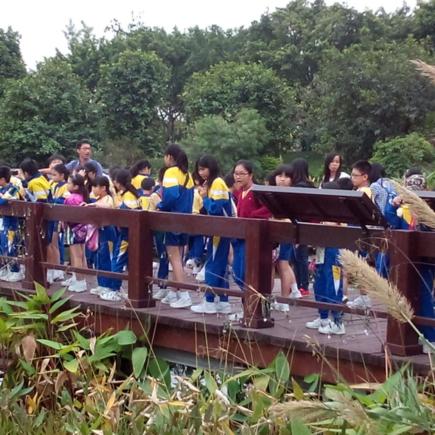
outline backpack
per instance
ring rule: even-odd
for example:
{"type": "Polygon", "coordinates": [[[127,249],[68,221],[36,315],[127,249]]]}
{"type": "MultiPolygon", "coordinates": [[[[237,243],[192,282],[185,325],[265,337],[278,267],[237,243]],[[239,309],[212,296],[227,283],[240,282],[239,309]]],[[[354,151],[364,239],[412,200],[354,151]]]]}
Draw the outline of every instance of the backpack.
{"type": "Polygon", "coordinates": [[[393,200],[397,195],[396,191],[393,189],[392,185],[388,182],[384,184],[384,180],[382,178],[379,184],[387,193],[387,198],[384,210],[381,210],[382,213],[387,222],[389,227],[393,229],[397,229],[401,228],[402,224],[402,219],[398,216],[397,212],[398,208],[393,205],[393,200]]]}

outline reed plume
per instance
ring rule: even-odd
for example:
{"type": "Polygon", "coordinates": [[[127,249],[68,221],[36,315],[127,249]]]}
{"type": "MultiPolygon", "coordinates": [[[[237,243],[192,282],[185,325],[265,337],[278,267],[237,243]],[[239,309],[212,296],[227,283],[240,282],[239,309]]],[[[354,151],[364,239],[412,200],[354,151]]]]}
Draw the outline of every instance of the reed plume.
{"type": "Polygon", "coordinates": [[[435,66],[431,65],[428,64],[419,59],[415,60],[411,60],[409,61],[415,65],[417,70],[424,76],[430,79],[433,84],[435,84],[435,66]]]}
{"type": "Polygon", "coordinates": [[[435,213],[427,203],[421,198],[412,191],[406,188],[400,184],[392,180],[391,182],[396,191],[400,196],[405,204],[408,204],[411,210],[415,215],[417,219],[418,223],[423,224],[435,230],[435,213]]]}
{"type": "Polygon", "coordinates": [[[361,258],[349,250],[343,249],[340,252],[340,261],[350,281],[360,289],[365,291],[368,295],[382,304],[386,307],[389,314],[394,318],[402,323],[409,322],[414,315],[413,309],[406,298],[399,291],[396,286],[392,284],[378,274],[375,269],[370,266],[361,258]]]}

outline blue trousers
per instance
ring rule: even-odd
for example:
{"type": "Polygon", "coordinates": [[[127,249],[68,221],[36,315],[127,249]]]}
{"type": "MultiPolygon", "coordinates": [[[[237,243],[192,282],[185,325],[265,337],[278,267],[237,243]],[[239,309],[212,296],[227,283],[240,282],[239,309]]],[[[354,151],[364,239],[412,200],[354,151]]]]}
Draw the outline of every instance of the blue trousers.
{"type": "MultiPolygon", "coordinates": [[[[419,272],[421,276],[420,293],[420,308],[417,314],[426,317],[435,318],[433,292],[433,286],[435,275],[435,265],[426,264],[419,267],[419,272]]],[[[423,325],[419,325],[418,328],[427,340],[431,342],[435,342],[435,327],[423,325]]]]}
{"type": "MultiPolygon", "coordinates": [[[[112,264],[111,245],[115,239],[116,235],[114,227],[108,226],[99,229],[98,249],[95,254],[95,259],[96,269],[104,271],[112,271],[112,264]]],[[[98,286],[109,288],[112,288],[112,283],[113,279],[102,276],[97,276],[97,280],[98,286]]]]}
{"type": "MultiPolygon", "coordinates": [[[[228,288],[229,286],[227,276],[227,270],[228,258],[230,243],[230,239],[216,236],[209,238],[207,250],[207,257],[205,267],[205,283],[210,286],[217,287],[228,288]]],[[[214,302],[214,294],[210,292],[206,292],[206,302],[214,302]]],[[[219,297],[221,302],[228,302],[228,296],[220,295],[219,297]]]]}
{"type": "MultiPolygon", "coordinates": [[[[111,264],[111,268],[112,272],[117,272],[122,273],[125,267],[128,263],[128,243],[127,230],[122,229],[119,233],[115,241],[112,258],[111,264]]],[[[112,279],[110,283],[110,287],[112,290],[119,291],[121,287],[122,281],[117,279],[112,279]]]]}
{"type": "MultiPolygon", "coordinates": [[[[18,249],[17,249],[19,241],[18,236],[17,225],[10,225],[12,226],[5,225],[2,230],[0,234],[0,242],[2,254],[13,257],[18,257],[18,249]]],[[[20,268],[18,263],[11,259],[12,260],[7,260],[10,266],[10,270],[13,272],[19,272],[20,268]]]]}
{"type": "Polygon", "coordinates": [[[298,245],[296,248],[294,244],[290,253],[290,261],[293,265],[293,268],[298,286],[299,288],[308,289],[309,284],[308,263],[308,246],[304,245],[298,245]]]}
{"type": "MultiPolygon", "coordinates": [[[[341,303],[343,295],[343,286],[342,271],[338,260],[339,250],[336,248],[327,248],[325,250],[325,254],[324,263],[318,264],[316,266],[316,272],[314,284],[314,288],[315,300],[320,302],[335,303],[341,303]]],[[[340,323],[341,321],[342,313],[337,311],[331,311],[332,314],[336,323],[340,323]]],[[[327,319],[329,314],[328,310],[319,309],[319,314],[321,319],[327,319]]]]}
{"type": "Polygon", "coordinates": [[[169,274],[169,262],[167,254],[166,247],[164,242],[164,238],[165,234],[161,232],[154,232],[154,240],[159,261],[159,266],[157,276],[160,279],[167,279],[169,274]]]}
{"type": "Polygon", "coordinates": [[[242,291],[244,290],[245,276],[245,240],[241,239],[233,239],[232,242],[234,256],[233,259],[233,273],[236,284],[240,287],[242,291]]]}
{"type": "Polygon", "coordinates": [[[187,259],[193,259],[200,263],[203,257],[204,253],[205,242],[204,241],[204,237],[200,235],[195,235],[197,236],[189,236],[189,251],[187,255],[187,259]]]}

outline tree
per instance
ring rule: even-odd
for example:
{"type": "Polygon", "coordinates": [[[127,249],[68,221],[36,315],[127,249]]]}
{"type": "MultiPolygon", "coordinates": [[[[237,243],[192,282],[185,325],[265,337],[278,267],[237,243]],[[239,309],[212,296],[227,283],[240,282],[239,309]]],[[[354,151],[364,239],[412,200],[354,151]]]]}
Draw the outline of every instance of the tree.
{"type": "Polygon", "coordinates": [[[116,60],[110,64],[102,66],[101,77],[98,87],[98,92],[100,108],[100,114],[105,133],[105,138],[110,140],[122,138],[135,142],[142,148],[144,152],[154,154],[162,137],[162,127],[157,118],[157,110],[163,100],[168,80],[168,70],[160,58],[154,53],[146,53],[128,50],[121,53],[116,60]]]}
{"type": "Polygon", "coordinates": [[[187,84],[183,94],[186,116],[189,123],[208,115],[220,115],[226,120],[231,121],[242,108],[254,108],[264,118],[270,137],[267,152],[278,154],[287,149],[291,144],[291,137],[293,122],[292,115],[296,104],[293,92],[272,70],[257,64],[239,64],[235,62],[222,62],[212,67],[204,73],[195,73],[187,84]]]}
{"type": "Polygon", "coordinates": [[[329,52],[328,57],[313,81],[313,86],[308,89],[304,102],[305,108],[305,121],[304,130],[314,134],[313,142],[316,149],[324,152],[335,148],[342,153],[349,162],[361,158],[369,158],[372,153],[373,143],[392,137],[408,134],[423,124],[428,113],[435,110],[435,93],[428,81],[417,74],[414,67],[409,61],[414,56],[424,56],[423,50],[414,41],[410,40],[403,44],[356,45],[341,52],[334,49],[329,52]]]}
{"type": "Polygon", "coordinates": [[[19,34],[15,32],[10,27],[5,31],[0,28],[0,97],[1,97],[7,79],[22,78],[26,73],[25,65],[21,55],[19,42],[20,38],[19,34]]]}
{"type": "Polygon", "coordinates": [[[435,147],[423,137],[417,133],[412,133],[406,136],[393,138],[389,140],[377,142],[374,146],[374,153],[371,160],[374,162],[380,163],[384,166],[389,177],[402,177],[405,171],[412,167],[426,168],[431,169],[435,162],[435,147]]]}
{"type": "Polygon", "coordinates": [[[10,82],[0,106],[0,147],[3,159],[11,164],[17,164],[25,155],[41,160],[53,153],[60,152],[71,156],[74,152],[74,143],[82,137],[95,137],[96,128],[95,109],[91,102],[91,97],[76,75],[72,72],[71,67],[68,63],[57,59],[52,59],[38,65],[37,71],[21,79],[15,80],[10,82]]]}
{"type": "Polygon", "coordinates": [[[269,139],[269,134],[267,130],[265,121],[256,110],[245,108],[236,114],[231,122],[225,119],[220,115],[216,115],[206,116],[196,121],[188,137],[185,142],[189,153],[194,159],[205,153],[213,155],[217,158],[223,171],[225,172],[229,171],[237,160],[244,158],[258,162],[261,155],[269,139]]]}

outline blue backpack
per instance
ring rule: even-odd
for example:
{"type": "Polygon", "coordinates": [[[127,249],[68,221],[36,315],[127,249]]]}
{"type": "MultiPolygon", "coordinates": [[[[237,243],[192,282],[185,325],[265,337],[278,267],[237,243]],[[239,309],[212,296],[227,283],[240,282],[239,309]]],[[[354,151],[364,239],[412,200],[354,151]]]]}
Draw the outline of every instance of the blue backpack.
{"type": "Polygon", "coordinates": [[[381,180],[380,185],[387,193],[387,199],[384,210],[382,210],[383,215],[387,222],[390,228],[394,229],[398,229],[402,227],[402,220],[397,214],[397,208],[393,204],[393,200],[397,195],[396,191],[393,188],[390,183],[383,183],[383,180],[381,180]]]}

